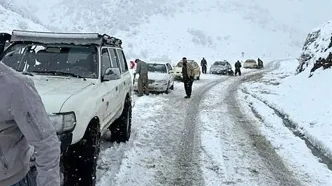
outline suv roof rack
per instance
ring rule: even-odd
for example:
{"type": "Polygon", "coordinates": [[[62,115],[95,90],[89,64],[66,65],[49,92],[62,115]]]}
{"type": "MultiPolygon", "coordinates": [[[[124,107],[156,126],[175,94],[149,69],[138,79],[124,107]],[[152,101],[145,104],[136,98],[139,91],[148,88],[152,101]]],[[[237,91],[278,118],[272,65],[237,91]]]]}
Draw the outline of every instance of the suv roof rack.
{"type": "Polygon", "coordinates": [[[9,41],[14,42],[27,42],[36,43],[59,44],[65,44],[84,45],[88,45],[111,46],[118,47],[122,48],[122,40],[105,34],[102,35],[97,33],[67,33],[47,32],[27,31],[17,30],[13,30],[11,40],[9,41]]]}

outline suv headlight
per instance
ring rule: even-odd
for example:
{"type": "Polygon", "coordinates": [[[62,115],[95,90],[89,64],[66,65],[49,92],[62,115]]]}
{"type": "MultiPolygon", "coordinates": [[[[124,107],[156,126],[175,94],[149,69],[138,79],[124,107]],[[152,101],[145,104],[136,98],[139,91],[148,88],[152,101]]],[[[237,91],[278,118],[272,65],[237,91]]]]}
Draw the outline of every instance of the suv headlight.
{"type": "Polygon", "coordinates": [[[50,115],[50,119],[53,124],[53,125],[58,133],[62,133],[68,131],[72,131],[74,128],[76,124],[76,116],[74,112],[67,112],[65,113],[56,113],[52,115],[50,115]]]}

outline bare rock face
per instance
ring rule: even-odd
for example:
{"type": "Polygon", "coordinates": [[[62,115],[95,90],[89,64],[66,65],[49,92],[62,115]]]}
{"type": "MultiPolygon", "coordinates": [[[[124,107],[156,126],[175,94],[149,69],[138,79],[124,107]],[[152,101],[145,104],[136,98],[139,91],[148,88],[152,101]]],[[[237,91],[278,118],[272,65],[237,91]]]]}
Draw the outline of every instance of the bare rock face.
{"type": "Polygon", "coordinates": [[[310,33],[308,35],[302,49],[302,52],[299,59],[299,65],[297,69],[297,73],[300,73],[308,69],[311,69],[314,65],[317,60],[320,59],[327,61],[329,61],[329,59],[327,59],[329,55],[332,51],[332,21],[328,21],[319,27],[315,29],[310,33]]]}

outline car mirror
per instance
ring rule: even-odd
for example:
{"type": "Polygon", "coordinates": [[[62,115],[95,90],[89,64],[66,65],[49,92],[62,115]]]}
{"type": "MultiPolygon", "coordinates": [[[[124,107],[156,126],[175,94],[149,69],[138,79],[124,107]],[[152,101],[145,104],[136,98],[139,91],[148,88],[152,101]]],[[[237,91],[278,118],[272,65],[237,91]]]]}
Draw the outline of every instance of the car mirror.
{"type": "Polygon", "coordinates": [[[118,68],[107,68],[105,71],[103,79],[103,81],[107,81],[120,79],[121,77],[120,69],[118,68]]]}

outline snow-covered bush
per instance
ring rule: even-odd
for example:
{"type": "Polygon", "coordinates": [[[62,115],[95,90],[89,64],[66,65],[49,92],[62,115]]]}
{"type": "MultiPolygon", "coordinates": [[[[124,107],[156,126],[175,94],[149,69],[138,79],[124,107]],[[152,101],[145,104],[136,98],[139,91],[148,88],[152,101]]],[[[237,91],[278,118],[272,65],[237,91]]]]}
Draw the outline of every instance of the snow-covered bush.
{"type": "Polygon", "coordinates": [[[332,53],[332,21],[328,21],[319,27],[315,29],[310,33],[309,33],[303,46],[301,55],[299,59],[300,63],[297,69],[298,74],[299,73],[304,71],[307,69],[311,69],[314,65],[315,62],[320,58],[326,59],[328,56],[331,51],[332,53]]]}

